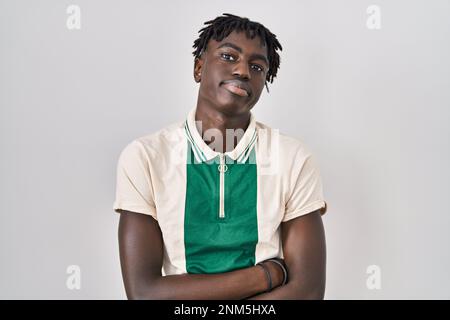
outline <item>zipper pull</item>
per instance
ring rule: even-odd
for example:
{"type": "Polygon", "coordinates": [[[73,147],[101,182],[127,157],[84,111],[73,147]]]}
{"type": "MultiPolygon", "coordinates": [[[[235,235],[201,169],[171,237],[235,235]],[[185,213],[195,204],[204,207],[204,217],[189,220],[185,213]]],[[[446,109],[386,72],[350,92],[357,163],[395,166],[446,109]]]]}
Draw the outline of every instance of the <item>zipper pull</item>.
{"type": "Polygon", "coordinates": [[[225,218],[224,203],[224,196],[225,198],[224,189],[225,179],[224,175],[228,168],[227,167],[224,160],[224,154],[220,154],[220,163],[218,167],[219,173],[220,171],[220,193],[219,212],[219,218],[225,218]]]}
{"type": "Polygon", "coordinates": [[[222,154],[220,154],[220,163],[218,167],[219,172],[224,173],[226,172],[228,168],[227,169],[227,164],[226,166],[224,159],[225,161],[224,157],[226,157],[222,154]]]}

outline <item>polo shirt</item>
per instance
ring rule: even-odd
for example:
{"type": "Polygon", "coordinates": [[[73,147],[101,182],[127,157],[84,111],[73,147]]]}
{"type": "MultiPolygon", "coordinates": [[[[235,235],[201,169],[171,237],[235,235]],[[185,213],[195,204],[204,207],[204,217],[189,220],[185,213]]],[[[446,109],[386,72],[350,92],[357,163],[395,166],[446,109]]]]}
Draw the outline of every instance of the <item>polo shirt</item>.
{"type": "Polygon", "coordinates": [[[221,153],[214,150],[205,142],[196,126],[195,115],[196,109],[192,108],[185,120],[174,123],[156,132],[134,139],[120,153],[117,168],[116,196],[113,206],[114,211],[125,210],[152,216],[158,223],[161,230],[164,244],[163,275],[190,273],[194,274],[221,273],[252,266],[266,259],[283,256],[280,234],[280,224],[319,209],[322,216],[327,210],[327,204],[324,199],[320,171],[315,157],[302,140],[282,134],[277,130],[257,121],[251,112],[249,125],[232,151],[221,153]]]}

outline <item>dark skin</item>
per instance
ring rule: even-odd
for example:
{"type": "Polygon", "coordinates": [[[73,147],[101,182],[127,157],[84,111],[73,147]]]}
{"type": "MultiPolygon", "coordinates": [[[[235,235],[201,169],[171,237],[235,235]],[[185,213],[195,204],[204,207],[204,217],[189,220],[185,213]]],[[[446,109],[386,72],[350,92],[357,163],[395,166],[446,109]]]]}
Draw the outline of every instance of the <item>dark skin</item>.
{"type": "MultiPolygon", "coordinates": [[[[201,58],[195,60],[194,69],[194,80],[200,83],[195,120],[202,122],[202,135],[207,129],[214,128],[220,130],[224,140],[222,145],[226,147],[225,134],[225,129],[246,129],[250,120],[250,111],[259,99],[264,86],[268,70],[267,49],[258,36],[249,40],[244,33],[231,32],[229,36],[218,42],[212,39],[209,41],[207,50],[202,54],[201,58]],[[224,82],[230,80],[238,80],[248,87],[250,95],[245,98],[232,93],[225,89],[224,82]]],[[[226,151],[233,150],[238,141],[229,145],[226,151]]],[[[222,150],[215,150],[222,153],[222,150]]]]}
{"type": "MultiPolygon", "coordinates": [[[[326,257],[325,236],[320,212],[318,210],[281,224],[281,234],[284,258],[289,274],[289,282],[285,285],[281,286],[283,276],[280,268],[274,263],[266,262],[273,279],[275,289],[268,293],[263,293],[267,288],[266,274],[259,265],[219,274],[189,274],[162,276],[161,271],[163,260],[163,238],[158,223],[151,216],[122,210],[119,225],[119,244],[122,273],[128,299],[319,299],[323,299],[325,288],[325,273],[326,257]]],[[[195,60],[194,69],[195,82],[200,82],[196,116],[196,121],[202,121],[202,131],[212,128],[220,130],[224,139],[223,146],[225,146],[225,129],[246,129],[249,123],[250,111],[259,99],[264,86],[268,69],[266,48],[259,38],[247,39],[244,33],[233,32],[221,41],[210,40],[207,49],[200,58],[195,60]],[[247,96],[239,96],[225,89],[223,83],[228,80],[240,80],[251,95],[247,96]],[[225,43],[229,45],[218,48],[225,43]]],[[[232,146],[225,147],[227,151],[234,148],[238,142],[237,137],[232,146]]]]}
{"type": "MultiPolygon", "coordinates": [[[[119,244],[122,273],[128,299],[193,299],[197,300],[206,299],[244,299],[259,294],[267,289],[266,277],[262,267],[254,266],[234,271],[217,274],[187,274],[162,276],[161,271],[163,260],[163,238],[157,221],[150,216],[123,210],[120,217],[119,228],[119,244]]],[[[275,285],[281,285],[283,276],[280,269],[275,264],[268,262],[266,264],[272,274],[275,285]]]]}

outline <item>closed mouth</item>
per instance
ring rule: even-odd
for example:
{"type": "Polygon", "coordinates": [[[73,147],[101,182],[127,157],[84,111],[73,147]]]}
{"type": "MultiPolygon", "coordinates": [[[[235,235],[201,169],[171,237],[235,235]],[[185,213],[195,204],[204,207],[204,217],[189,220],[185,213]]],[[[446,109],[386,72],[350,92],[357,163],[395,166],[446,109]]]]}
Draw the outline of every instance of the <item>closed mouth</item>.
{"type": "Polygon", "coordinates": [[[227,90],[235,94],[242,96],[249,96],[251,95],[251,91],[249,85],[241,81],[237,80],[228,80],[230,81],[225,81],[223,84],[227,90]]]}

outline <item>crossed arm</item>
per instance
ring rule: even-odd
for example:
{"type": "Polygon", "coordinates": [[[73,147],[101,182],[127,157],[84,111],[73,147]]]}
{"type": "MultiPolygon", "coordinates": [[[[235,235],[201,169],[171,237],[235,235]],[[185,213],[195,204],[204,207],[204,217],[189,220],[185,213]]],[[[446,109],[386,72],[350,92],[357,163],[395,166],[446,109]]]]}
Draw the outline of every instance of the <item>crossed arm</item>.
{"type": "MultiPolygon", "coordinates": [[[[263,293],[267,285],[264,270],[258,266],[254,266],[234,271],[217,274],[186,274],[162,276],[161,271],[163,260],[163,242],[161,232],[157,222],[151,216],[127,211],[121,211],[119,226],[119,245],[122,274],[127,296],[130,299],[245,299],[323,299],[325,287],[325,268],[326,260],[325,237],[322,221],[319,210],[281,224],[281,232],[284,258],[289,274],[289,281],[286,285],[278,287],[267,293],[263,293]]],[[[272,275],[280,274],[276,265],[268,263],[272,275]]],[[[280,279],[274,279],[275,283],[281,283],[280,279]]]]}

